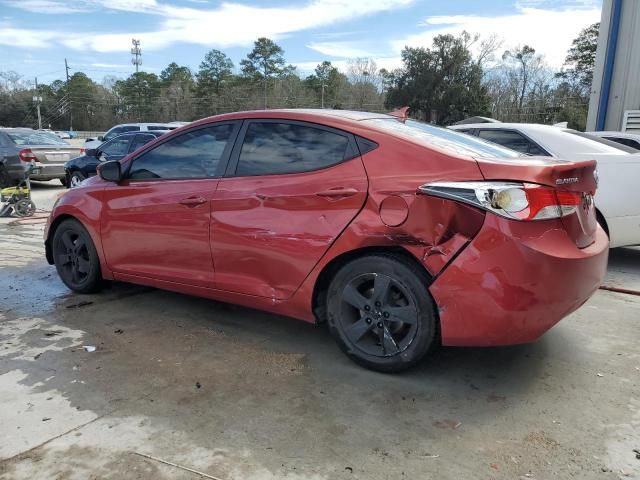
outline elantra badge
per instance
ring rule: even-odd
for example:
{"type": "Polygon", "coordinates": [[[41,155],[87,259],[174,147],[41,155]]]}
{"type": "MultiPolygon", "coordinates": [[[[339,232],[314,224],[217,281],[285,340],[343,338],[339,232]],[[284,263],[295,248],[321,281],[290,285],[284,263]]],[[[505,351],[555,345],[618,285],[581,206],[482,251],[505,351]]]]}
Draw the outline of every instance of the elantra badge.
{"type": "Polygon", "coordinates": [[[576,177],[571,177],[569,178],[564,178],[556,179],[556,185],[564,185],[569,184],[578,183],[579,179],[576,177]]]}

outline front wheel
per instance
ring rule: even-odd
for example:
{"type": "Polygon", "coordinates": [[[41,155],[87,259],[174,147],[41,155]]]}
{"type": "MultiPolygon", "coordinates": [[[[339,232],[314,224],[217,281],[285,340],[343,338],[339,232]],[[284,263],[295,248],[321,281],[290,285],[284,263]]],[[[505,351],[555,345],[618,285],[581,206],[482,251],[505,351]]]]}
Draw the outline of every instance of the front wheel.
{"type": "Polygon", "coordinates": [[[85,178],[83,174],[79,172],[73,172],[70,177],[69,184],[69,188],[74,188],[78,186],[85,178]]]}
{"type": "Polygon", "coordinates": [[[365,367],[382,372],[395,372],[408,369],[420,361],[433,345],[437,328],[437,321],[434,305],[427,288],[429,279],[421,269],[401,256],[378,254],[359,258],[348,263],[338,271],[329,288],[327,306],[328,327],[341,349],[355,362],[365,367]]]}
{"type": "Polygon", "coordinates": [[[55,266],[58,273],[63,282],[72,290],[79,293],[92,293],[99,290],[102,282],[99,257],[89,233],[77,220],[69,219],[62,222],[55,230],[52,241],[52,249],[55,266]]]}

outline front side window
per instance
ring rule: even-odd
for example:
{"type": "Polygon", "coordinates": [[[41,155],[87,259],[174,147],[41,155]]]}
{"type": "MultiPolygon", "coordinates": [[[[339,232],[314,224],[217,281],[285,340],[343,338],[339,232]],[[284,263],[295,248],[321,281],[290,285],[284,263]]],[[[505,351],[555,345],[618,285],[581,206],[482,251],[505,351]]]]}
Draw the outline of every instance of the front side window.
{"type": "Polygon", "coordinates": [[[186,132],[159,145],[144,153],[133,160],[129,173],[129,178],[134,180],[159,179],[208,178],[216,175],[218,166],[233,130],[233,124],[224,124],[186,132]]]}
{"type": "Polygon", "coordinates": [[[267,122],[251,122],[247,129],[238,162],[236,175],[243,176],[296,173],[314,170],[334,165],[344,160],[349,144],[349,136],[318,128],[289,123],[267,122]]]}

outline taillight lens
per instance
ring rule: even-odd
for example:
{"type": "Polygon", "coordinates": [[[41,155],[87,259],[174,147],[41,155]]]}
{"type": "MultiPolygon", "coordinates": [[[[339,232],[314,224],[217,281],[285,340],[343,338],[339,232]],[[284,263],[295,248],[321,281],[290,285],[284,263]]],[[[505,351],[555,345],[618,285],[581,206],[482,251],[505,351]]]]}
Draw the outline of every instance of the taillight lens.
{"type": "Polygon", "coordinates": [[[37,158],[35,154],[29,149],[23,149],[19,151],[19,157],[21,161],[26,162],[33,162],[37,161],[37,158]]]}
{"type": "Polygon", "coordinates": [[[80,148],[80,149],[79,153],[82,154],[84,154],[86,150],[85,148],[80,148]]]}
{"type": "Polygon", "coordinates": [[[574,213],[582,202],[584,194],[581,192],[563,191],[553,188],[534,184],[505,182],[439,182],[419,186],[419,192],[430,195],[464,202],[507,218],[519,220],[541,220],[559,218],[574,213]]]}

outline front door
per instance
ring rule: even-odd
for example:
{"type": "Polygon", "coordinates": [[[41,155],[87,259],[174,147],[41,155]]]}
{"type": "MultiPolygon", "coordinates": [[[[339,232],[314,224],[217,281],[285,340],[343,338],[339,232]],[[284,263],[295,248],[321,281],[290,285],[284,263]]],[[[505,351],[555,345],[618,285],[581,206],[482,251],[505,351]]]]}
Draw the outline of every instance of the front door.
{"type": "Polygon", "coordinates": [[[224,168],[237,127],[233,122],[206,126],[184,132],[146,150],[124,165],[125,179],[119,184],[108,187],[105,191],[104,209],[102,215],[102,238],[107,264],[117,277],[121,274],[138,276],[184,284],[208,287],[213,287],[213,264],[209,239],[211,202],[219,181],[218,177],[224,168]]]}
{"type": "Polygon", "coordinates": [[[215,284],[217,289],[277,299],[287,298],[297,289],[329,247],[364,205],[368,184],[366,174],[353,137],[347,133],[310,124],[277,120],[251,120],[245,122],[233,152],[226,178],[221,179],[212,204],[212,247],[216,272],[215,284]]]}

